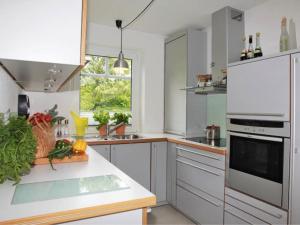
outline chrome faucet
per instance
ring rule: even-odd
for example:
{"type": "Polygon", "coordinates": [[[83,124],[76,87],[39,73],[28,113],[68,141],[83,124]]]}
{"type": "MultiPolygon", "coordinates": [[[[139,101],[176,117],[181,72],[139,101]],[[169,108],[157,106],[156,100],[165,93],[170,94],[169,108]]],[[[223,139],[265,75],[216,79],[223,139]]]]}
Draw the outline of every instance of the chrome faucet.
{"type": "Polygon", "coordinates": [[[109,137],[112,132],[115,131],[115,130],[123,125],[126,125],[124,124],[126,123],[122,122],[116,125],[112,128],[109,127],[112,125],[108,124],[107,125],[107,131],[106,136],[109,137]]]}

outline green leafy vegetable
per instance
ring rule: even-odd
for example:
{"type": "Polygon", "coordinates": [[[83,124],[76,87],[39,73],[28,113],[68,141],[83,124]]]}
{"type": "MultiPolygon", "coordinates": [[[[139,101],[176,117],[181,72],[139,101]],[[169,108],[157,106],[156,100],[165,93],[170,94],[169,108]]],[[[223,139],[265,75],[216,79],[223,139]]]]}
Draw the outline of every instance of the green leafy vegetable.
{"type": "Polygon", "coordinates": [[[51,166],[54,171],[55,169],[53,166],[52,160],[55,159],[62,159],[66,157],[71,157],[73,153],[72,148],[72,143],[69,141],[65,139],[63,140],[59,140],[57,141],[54,149],[48,154],[48,158],[51,166]]]}
{"type": "Polygon", "coordinates": [[[4,124],[4,121],[0,119],[0,183],[4,183],[7,179],[15,181],[16,184],[21,180],[21,176],[29,173],[32,164],[35,158],[36,146],[36,141],[34,136],[32,132],[32,128],[30,124],[26,121],[25,117],[10,116],[7,124],[4,124]]]}

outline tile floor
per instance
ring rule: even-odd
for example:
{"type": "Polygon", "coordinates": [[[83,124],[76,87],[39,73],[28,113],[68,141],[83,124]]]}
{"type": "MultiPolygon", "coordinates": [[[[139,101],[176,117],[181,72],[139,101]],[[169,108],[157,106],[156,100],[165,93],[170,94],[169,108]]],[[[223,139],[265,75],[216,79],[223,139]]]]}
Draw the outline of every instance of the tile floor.
{"type": "Polygon", "coordinates": [[[161,206],[154,208],[152,208],[152,212],[148,214],[148,224],[155,225],[161,225],[159,224],[168,225],[195,225],[195,223],[194,223],[182,214],[172,207],[168,205],[163,205],[165,206],[161,206]]]}

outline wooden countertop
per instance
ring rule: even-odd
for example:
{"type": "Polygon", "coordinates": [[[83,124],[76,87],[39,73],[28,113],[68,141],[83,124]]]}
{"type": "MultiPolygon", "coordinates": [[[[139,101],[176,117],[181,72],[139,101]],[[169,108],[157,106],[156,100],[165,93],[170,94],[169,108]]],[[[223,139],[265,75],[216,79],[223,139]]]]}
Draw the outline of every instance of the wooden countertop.
{"type": "Polygon", "coordinates": [[[53,224],[106,215],[143,208],[150,207],[156,205],[156,197],[151,193],[97,153],[90,147],[88,147],[89,161],[85,162],[64,164],[55,164],[56,170],[52,170],[49,165],[41,165],[33,167],[30,174],[22,177],[21,183],[27,183],[67,179],[85,177],[98,176],[112,174],[116,175],[130,187],[128,189],[108,192],[57,199],[13,205],[11,202],[16,187],[10,180],[0,185],[0,224],[32,224],[53,224]]]}
{"type": "Polygon", "coordinates": [[[204,144],[194,142],[183,139],[181,137],[177,137],[173,135],[163,134],[160,135],[154,134],[152,138],[150,133],[145,136],[141,135],[144,138],[129,140],[96,140],[98,139],[91,140],[87,140],[87,141],[90,146],[97,145],[104,145],[125,144],[141,143],[158,142],[162,142],[166,141],[190,147],[197,149],[214,153],[222,155],[226,155],[226,148],[216,147],[204,144]]]}

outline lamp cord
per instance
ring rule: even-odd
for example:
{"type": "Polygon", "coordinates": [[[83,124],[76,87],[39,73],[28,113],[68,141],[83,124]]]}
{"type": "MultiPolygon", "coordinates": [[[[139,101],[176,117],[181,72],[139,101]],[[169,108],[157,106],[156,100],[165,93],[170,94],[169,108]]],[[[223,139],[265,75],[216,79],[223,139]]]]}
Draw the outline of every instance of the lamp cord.
{"type": "Polygon", "coordinates": [[[121,27],[121,29],[125,29],[138,19],[152,4],[154,1],[155,0],[151,0],[148,4],[135,18],[125,26],[123,27],[121,27]]]}

